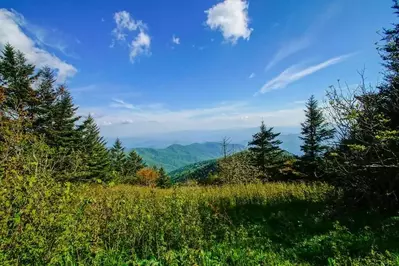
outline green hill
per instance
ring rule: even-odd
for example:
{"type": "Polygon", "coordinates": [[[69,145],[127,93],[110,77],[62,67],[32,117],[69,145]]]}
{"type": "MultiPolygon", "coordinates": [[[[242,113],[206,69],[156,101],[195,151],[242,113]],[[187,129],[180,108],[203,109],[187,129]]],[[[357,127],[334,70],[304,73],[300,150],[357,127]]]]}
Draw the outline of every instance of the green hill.
{"type": "Polygon", "coordinates": [[[213,173],[217,173],[218,169],[218,160],[216,159],[211,159],[213,160],[209,160],[196,163],[188,165],[173,171],[169,173],[169,175],[174,183],[184,182],[185,181],[190,179],[191,180],[200,180],[206,178],[211,174],[213,173]]]}
{"type": "MultiPolygon", "coordinates": [[[[174,183],[183,182],[187,180],[195,180],[199,181],[203,180],[207,178],[212,174],[217,174],[221,170],[218,166],[218,159],[211,159],[213,160],[208,160],[188,165],[185,166],[170,172],[169,175],[174,183]]],[[[248,150],[244,150],[233,154],[228,158],[236,157],[234,158],[243,158],[248,152],[248,150]]],[[[286,160],[294,158],[296,156],[291,153],[285,151],[281,156],[286,160]]]]}
{"type": "MultiPolygon", "coordinates": [[[[204,143],[194,143],[189,145],[185,145],[175,144],[163,149],[145,148],[135,148],[136,152],[140,155],[147,164],[151,166],[162,166],[168,172],[170,172],[180,168],[188,165],[221,157],[221,144],[216,142],[208,142],[204,143]]],[[[227,150],[238,151],[245,149],[244,145],[234,144],[230,144],[227,150]]]]}

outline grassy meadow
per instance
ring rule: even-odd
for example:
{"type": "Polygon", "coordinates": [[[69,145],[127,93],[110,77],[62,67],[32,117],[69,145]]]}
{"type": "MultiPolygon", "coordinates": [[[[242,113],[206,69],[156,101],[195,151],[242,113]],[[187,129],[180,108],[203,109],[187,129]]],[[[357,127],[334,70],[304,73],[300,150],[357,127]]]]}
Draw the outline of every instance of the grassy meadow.
{"type": "Polygon", "coordinates": [[[359,212],[339,216],[329,205],[332,188],[325,184],[277,183],[242,185],[228,185],[220,187],[177,187],[169,189],[160,189],[127,185],[112,186],[59,184],[51,181],[38,183],[34,180],[25,180],[12,188],[13,193],[6,187],[1,188],[2,206],[0,215],[6,218],[1,220],[0,265],[28,264],[33,265],[243,265],[399,265],[399,217],[385,217],[359,212]],[[8,205],[11,193],[13,197],[12,206],[8,205]],[[24,196],[18,196],[18,191],[25,192],[24,196]]]}

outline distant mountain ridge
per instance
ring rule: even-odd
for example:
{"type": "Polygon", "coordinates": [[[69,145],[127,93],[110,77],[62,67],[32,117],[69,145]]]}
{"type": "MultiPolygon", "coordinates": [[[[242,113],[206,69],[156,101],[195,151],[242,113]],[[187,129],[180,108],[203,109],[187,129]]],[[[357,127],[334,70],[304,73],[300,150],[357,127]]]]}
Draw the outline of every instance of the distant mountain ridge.
{"type": "MultiPolygon", "coordinates": [[[[143,159],[148,165],[152,166],[163,167],[168,172],[170,172],[185,166],[207,160],[216,159],[222,157],[222,148],[220,143],[216,142],[207,142],[203,143],[195,143],[187,145],[173,144],[163,149],[147,148],[133,148],[143,159]]],[[[237,152],[245,149],[245,146],[240,144],[229,144],[228,150],[237,152]]]]}

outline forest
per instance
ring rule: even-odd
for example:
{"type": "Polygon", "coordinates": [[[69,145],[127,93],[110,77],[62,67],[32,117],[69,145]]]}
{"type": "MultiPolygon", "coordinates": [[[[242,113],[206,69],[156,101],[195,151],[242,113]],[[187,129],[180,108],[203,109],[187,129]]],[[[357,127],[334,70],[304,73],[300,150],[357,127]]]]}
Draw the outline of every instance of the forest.
{"type": "MultiPolygon", "coordinates": [[[[7,265],[399,265],[399,23],[394,23],[391,28],[382,30],[382,38],[375,48],[381,59],[384,80],[375,86],[368,85],[360,71],[358,87],[349,87],[339,82],[326,89],[324,102],[320,102],[313,96],[308,99],[300,135],[302,155],[298,156],[281,149],[280,133],[260,120],[259,130],[245,148],[233,152],[228,138],[222,139],[220,158],[200,162],[179,169],[174,165],[167,169],[146,164],[136,150],[127,150],[118,138],[109,148],[93,116],[77,116],[78,109],[66,85],[57,84],[53,70],[48,67],[39,69],[27,61],[25,55],[10,45],[3,47],[0,57],[0,265],[7,265]]],[[[399,17],[399,3],[395,1],[392,10],[399,17]]]]}

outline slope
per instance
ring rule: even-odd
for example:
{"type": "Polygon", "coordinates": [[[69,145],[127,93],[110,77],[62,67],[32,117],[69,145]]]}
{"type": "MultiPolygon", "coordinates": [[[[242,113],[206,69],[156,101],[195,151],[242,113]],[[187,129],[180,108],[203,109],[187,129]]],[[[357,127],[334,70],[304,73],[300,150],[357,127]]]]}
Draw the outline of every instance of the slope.
{"type": "MultiPolygon", "coordinates": [[[[145,148],[135,148],[136,152],[140,155],[147,164],[151,166],[163,167],[168,172],[178,169],[187,165],[221,157],[222,153],[220,143],[214,142],[208,142],[204,143],[195,143],[188,145],[174,144],[168,147],[163,149],[145,148]]],[[[243,145],[235,144],[230,144],[228,149],[234,151],[239,151],[245,148],[243,145]]]]}

